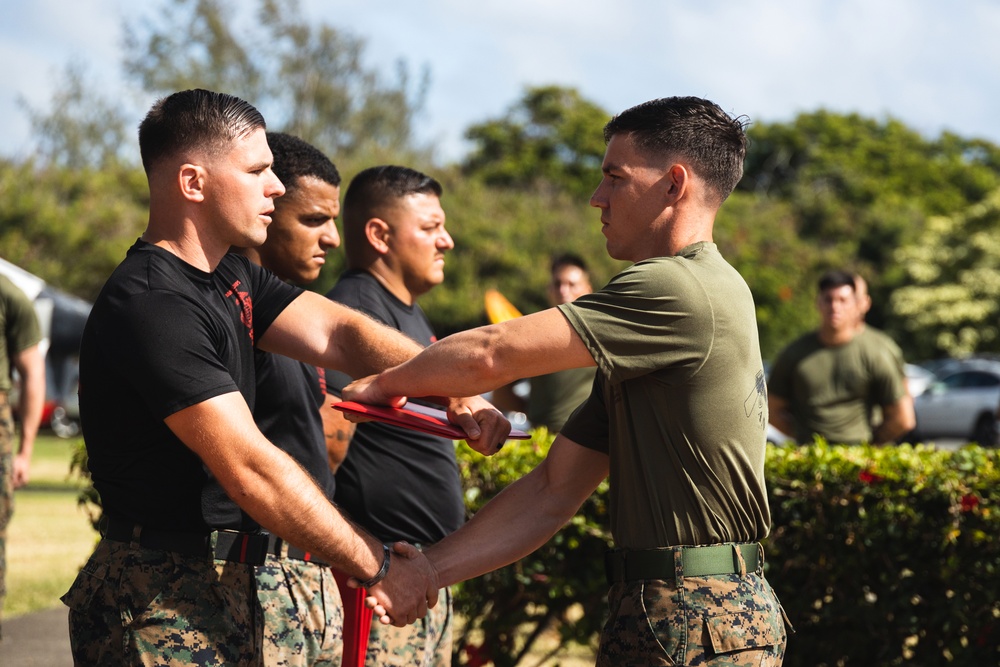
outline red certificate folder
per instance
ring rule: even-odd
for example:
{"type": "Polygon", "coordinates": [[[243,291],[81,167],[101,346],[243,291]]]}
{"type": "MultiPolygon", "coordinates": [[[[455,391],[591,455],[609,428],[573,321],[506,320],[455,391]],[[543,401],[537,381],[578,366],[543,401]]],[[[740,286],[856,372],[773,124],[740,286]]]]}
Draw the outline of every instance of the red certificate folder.
{"type": "MultiPolygon", "coordinates": [[[[405,408],[393,408],[385,406],[366,404],[349,401],[332,403],[334,408],[344,412],[362,415],[375,420],[455,440],[464,440],[468,437],[462,428],[451,423],[448,419],[445,411],[413,403],[407,403],[405,408]]],[[[529,433],[516,429],[512,429],[507,439],[527,439],[531,437],[529,433]]]]}

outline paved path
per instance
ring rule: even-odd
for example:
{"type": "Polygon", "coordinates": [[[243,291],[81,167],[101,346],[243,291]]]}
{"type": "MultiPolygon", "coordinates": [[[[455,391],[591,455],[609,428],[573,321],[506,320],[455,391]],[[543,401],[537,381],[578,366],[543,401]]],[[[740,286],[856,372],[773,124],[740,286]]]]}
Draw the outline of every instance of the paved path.
{"type": "Polygon", "coordinates": [[[73,667],[69,644],[67,616],[68,608],[61,606],[54,609],[20,616],[3,620],[3,638],[0,642],[0,664],[4,667],[73,667]]]}

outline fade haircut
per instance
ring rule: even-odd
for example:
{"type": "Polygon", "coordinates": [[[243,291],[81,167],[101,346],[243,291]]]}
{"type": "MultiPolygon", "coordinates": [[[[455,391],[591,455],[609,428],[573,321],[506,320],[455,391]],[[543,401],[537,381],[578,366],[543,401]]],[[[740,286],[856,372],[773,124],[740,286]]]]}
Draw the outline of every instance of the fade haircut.
{"type": "Polygon", "coordinates": [[[336,187],[341,185],[341,177],[335,165],[324,153],[307,142],[297,137],[282,132],[266,132],[266,138],[273,155],[272,170],[286,188],[286,194],[298,187],[300,178],[313,177],[336,187]]]}
{"type": "Polygon", "coordinates": [[[392,165],[384,165],[368,168],[358,173],[351,181],[345,194],[343,205],[344,248],[348,258],[355,256],[360,257],[360,252],[367,244],[364,228],[368,220],[372,218],[385,219],[387,210],[392,208],[402,198],[417,194],[436,195],[439,199],[444,191],[441,184],[433,178],[421,172],[407,167],[392,165]]]}
{"type": "Polygon", "coordinates": [[[856,291],[855,274],[844,270],[831,270],[824,273],[820,278],[818,282],[818,288],[820,293],[845,286],[850,286],[852,291],[856,291]]]}
{"type": "Polygon", "coordinates": [[[586,263],[582,257],[572,253],[563,253],[552,258],[550,266],[550,273],[554,275],[559,270],[565,267],[575,267],[580,269],[584,274],[589,276],[589,270],[586,263]]]}
{"type": "Polygon", "coordinates": [[[711,101],[695,97],[669,97],[652,100],[625,110],[611,119],[603,129],[606,143],[616,134],[629,135],[637,148],[649,156],[681,158],[688,161],[714,194],[719,206],[728,197],[742,177],[748,141],[745,131],[750,120],[745,116],[732,117],[711,101]]]}
{"type": "Polygon", "coordinates": [[[157,100],[139,126],[139,141],[142,163],[147,175],[161,160],[195,149],[204,150],[213,154],[225,148],[232,142],[250,135],[255,131],[266,127],[264,119],[258,110],[246,101],[231,95],[200,89],[192,89],[178,92],[157,100]]]}

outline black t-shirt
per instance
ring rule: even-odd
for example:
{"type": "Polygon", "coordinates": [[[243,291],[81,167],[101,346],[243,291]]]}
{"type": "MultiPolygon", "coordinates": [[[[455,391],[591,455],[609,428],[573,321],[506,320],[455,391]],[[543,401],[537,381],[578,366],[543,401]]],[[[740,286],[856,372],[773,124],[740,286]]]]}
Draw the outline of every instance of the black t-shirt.
{"type": "Polygon", "coordinates": [[[262,432],[270,441],[294,458],[312,477],[331,500],[334,496],[335,481],[329,466],[322,421],[319,411],[327,399],[323,370],[293,359],[257,349],[256,355],[257,395],[253,412],[255,421],[262,432]]]}
{"type": "Polygon", "coordinates": [[[81,419],[93,480],[107,514],[154,528],[201,532],[214,528],[253,529],[257,526],[226,495],[195,454],[171,432],[162,420],[183,409],[228,392],[240,391],[252,410],[255,401],[254,338],[262,335],[278,315],[300,292],[239,255],[226,255],[213,273],[201,272],[169,252],[140,240],[133,246],[102,289],[88,319],[81,344],[80,373],[81,419]]]}
{"type": "MultiPolygon", "coordinates": [[[[351,442],[346,459],[337,471],[336,502],[359,523],[383,541],[405,540],[418,544],[432,544],[454,531],[464,522],[464,505],[453,441],[376,422],[359,424],[351,442]]],[[[353,270],[344,273],[327,296],[333,300],[359,310],[404,333],[422,345],[428,345],[436,339],[428,320],[418,305],[408,306],[391,294],[368,272],[353,270]]],[[[328,389],[335,394],[351,381],[344,373],[327,370],[328,389]]]]}

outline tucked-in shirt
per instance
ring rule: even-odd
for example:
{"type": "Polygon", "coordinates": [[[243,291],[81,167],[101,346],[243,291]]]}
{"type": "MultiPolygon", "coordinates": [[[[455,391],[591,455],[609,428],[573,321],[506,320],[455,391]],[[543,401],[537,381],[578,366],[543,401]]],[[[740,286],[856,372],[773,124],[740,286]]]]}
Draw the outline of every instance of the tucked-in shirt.
{"type": "Polygon", "coordinates": [[[615,276],[605,288],[559,307],[595,358],[599,370],[591,397],[571,415],[561,434],[582,445],[608,454],[610,469],[610,523],[617,547],[631,549],[753,541],[767,536],[770,520],[763,474],[767,417],[766,393],[752,295],[742,278],[720,255],[714,243],[691,244],[675,256],[643,260],[615,276]]]}

